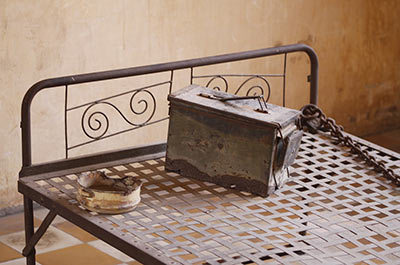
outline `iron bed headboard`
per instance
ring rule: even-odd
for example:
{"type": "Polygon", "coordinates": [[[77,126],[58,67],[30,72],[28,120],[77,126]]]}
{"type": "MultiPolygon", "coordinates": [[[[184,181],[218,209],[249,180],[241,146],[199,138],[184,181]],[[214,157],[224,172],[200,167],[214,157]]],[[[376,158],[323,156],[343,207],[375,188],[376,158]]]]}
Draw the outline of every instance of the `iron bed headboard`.
{"type": "MultiPolygon", "coordinates": [[[[205,78],[209,78],[207,86],[211,84],[213,80],[218,79],[222,80],[228,90],[228,84],[225,78],[228,76],[243,76],[247,78],[235,92],[236,95],[244,84],[254,78],[258,78],[265,81],[269,86],[263,75],[194,75],[193,69],[197,67],[264,57],[275,55],[284,55],[284,65],[283,74],[278,76],[283,77],[283,101],[285,98],[286,62],[288,53],[303,52],[307,54],[310,60],[310,74],[307,79],[310,83],[310,102],[317,105],[318,89],[318,59],[316,54],[312,48],[304,44],[294,44],[291,45],[227,54],[187,60],[114,70],[67,76],[43,80],[35,84],[28,90],[23,98],[21,116],[22,144],[22,162],[23,166],[19,176],[23,176],[53,171],[59,169],[81,166],[85,163],[81,158],[73,158],[68,159],[68,150],[75,148],[81,145],[73,146],[68,146],[67,127],[67,112],[79,108],[87,107],[85,112],[94,105],[111,98],[123,95],[129,93],[133,93],[132,99],[136,93],[143,91],[149,87],[144,87],[119,94],[70,108],[67,108],[68,86],[78,84],[128,77],[165,72],[170,72],[170,80],[150,86],[169,85],[169,92],[171,92],[173,80],[174,71],[184,69],[190,69],[190,82],[192,83],[194,79],[205,78]],[[65,114],[64,121],[65,129],[66,160],[53,163],[32,166],[31,127],[31,104],[33,99],[38,92],[44,89],[61,86],[65,88],[65,114]]],[[[105,154],[91,156],[93,161],[106,160],[109,155],[105,154]]],[[[149,147],[155,150],[160,150],[165,147],[161,145],[153,145],[155,146],[144,147],[143,152],[147,152],[149,147]]],[[[88,142],[101,139],[101,137],[90,137],[85,130],[83,122],[85,116],[82,116],[82,128],[87,136],[93,139],[88,142]]],[[[142,124],[132,124],[126,119],[127,122],[137,127],[142,127],[150,123],[151,118],[142,124]]],[[[135,113],[131,106],[131,110],[135,113]]]]}

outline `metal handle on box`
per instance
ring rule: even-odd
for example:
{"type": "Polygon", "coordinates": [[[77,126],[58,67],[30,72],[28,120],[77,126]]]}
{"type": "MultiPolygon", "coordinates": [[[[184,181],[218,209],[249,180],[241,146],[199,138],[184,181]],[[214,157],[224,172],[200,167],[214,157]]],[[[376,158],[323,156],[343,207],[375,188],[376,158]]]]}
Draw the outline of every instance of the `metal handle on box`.
{"type": "Polygon", "coordinates": [[[218,100],[222,102],[231,101],[243,100],[252,99],[257,99],[260,105],[260,109],[256,109],[253,111],[256,111],[268,114],[267,106],[266,101],[265,101],[263,96],[262,95],[248,96],[239,96],[225,97],[221,97],[214,95],[202,93],[200,93],[199,96],[200,96],[211,99],[218,100]]]}

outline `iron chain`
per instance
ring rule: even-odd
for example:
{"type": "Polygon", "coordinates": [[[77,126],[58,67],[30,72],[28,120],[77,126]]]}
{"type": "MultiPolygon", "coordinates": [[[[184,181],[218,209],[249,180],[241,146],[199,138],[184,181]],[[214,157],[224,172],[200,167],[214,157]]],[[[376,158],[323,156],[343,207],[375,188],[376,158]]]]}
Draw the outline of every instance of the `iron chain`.
{"type": "Polygon", "coordinates": [[[362,150],[362,146],[357,142],[350,137],[344,134],[344,131],[342,126],[336,124],[335,120],[331,118],[327,118],[326,116],[318,106],[312,104],[308,104],[301,109],[301,114],[300,127],[303,129],[307,128],[311,133],[316,133],[319,131],[329,132],[333,137],[337,139],[338,143],[343,143],[345,146],[350,147],[352,153],[355,153],[369,165],[374,168],[375,171],[382,174],[386,178],[391,180],[398,186],[400,186],[400,177],[396,175],[392,169],[386,167],[384,163],[380,161],[377,161],[375,157],[371,156],[366,150],[362,150]]]}

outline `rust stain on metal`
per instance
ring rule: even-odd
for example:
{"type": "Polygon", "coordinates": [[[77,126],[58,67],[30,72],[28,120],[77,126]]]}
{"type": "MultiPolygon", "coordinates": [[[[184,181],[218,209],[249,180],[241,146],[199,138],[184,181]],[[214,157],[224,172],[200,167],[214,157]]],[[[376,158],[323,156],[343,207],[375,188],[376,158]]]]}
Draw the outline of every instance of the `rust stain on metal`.
{"type": "Polygon", "coordinates": [[[140,203],[140,193],[142,182],[135,177],[129,176],[119,179],[114,179],[107,177],[105,173],[101,171],[93,171],[93,172],[81,174],[77,181],[78,190],[77,195],[77,199],[81,205],[91,211],[94,211],[100,213],[113,214],[124,213],[133,210],[140,203]]]}
{"type": "Polygon", "coordinates": [[[183,176],[188,176],[195,179],[203,181],[211,182],[227,188],[231,188],[243,191],[248,191],[260,195],[273,193],[275,190],[275,186],[270,186],[260,181],[254,179],[246,178],[241,177],[233,175],[217,175],[211,176],[201,171],[194,166],[190,163],[184,160],[175,160],[166,162],[166,168],[171,168],[178,169],[179,173],[183,176]]]}

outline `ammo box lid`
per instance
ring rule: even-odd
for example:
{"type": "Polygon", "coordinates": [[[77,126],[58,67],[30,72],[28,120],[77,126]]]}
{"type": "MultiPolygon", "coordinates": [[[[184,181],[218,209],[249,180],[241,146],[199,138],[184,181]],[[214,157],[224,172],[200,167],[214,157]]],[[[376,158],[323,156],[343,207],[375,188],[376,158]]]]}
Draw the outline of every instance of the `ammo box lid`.
{"type": "MultiPolygon", "coordinates": [[[[238,97],[238,96],[204,87],[197,85],[191,85],[173,93],[168,96],[169,101],[173,104],[178,104],[193,110],[205,111],[211,113],[215,113],[221,116],[232,117],[242,120],[251,120],[264,125],[283,128],[296,120],[300,113],[299,111],[267,103],[267,113],[258,111],[256,110],[260,110],[260,102],[256,99],[249,99],[222,101],[218,99],[225,98],[238,97]]],[[[263,101],[262,105],[265,110],[263,101]]]]}

